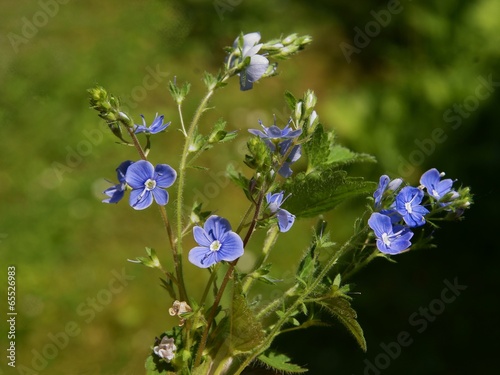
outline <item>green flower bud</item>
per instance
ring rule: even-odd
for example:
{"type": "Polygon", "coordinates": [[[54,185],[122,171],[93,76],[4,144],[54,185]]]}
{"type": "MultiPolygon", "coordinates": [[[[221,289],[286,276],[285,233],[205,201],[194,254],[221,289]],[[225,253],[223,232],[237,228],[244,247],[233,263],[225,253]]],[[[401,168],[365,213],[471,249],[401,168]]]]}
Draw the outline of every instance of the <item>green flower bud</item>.
{"type": "Polygon", "coordinates": [[[251,137],[247,143],[247,145],[250,155],[245,155],[245,164],[251,168],[261,171],[266,172],[270,169],[271,165],[271,157],[269,149],[265,142],[258,137],[251,137]]]}

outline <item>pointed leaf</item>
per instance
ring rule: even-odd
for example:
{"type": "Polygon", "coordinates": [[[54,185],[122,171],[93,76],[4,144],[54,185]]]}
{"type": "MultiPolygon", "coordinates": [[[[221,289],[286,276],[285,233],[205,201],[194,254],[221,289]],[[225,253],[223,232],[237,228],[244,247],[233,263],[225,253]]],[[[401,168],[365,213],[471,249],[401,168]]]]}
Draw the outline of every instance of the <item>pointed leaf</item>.
{"type": "Polygon", "coordinates": [[[290,363],[290,358],[283,354],[278,354],[274,352],[270,352],[266,354],[262,354],[257,358],[266,365],[272,368],[281,372],[290,373],[303,373],[308,371],[308,370],[297,365],[290,363]]]}
{"type": "Polygon", "coordinates": [[[303,144],[303,149],[307,155],[308,161],[308,171],[313,171],[319,169],[326,164],[328,164],[328,159],[330,152],[330,146],[331,140],[329,134],[325,133],[322,125],[318,124],[315,129],[309,141],[303,144]]]}
{"type": "Polygon", "coordinates": [[[329,150],[329,154],[325,163],[331,167],[338,167],[348,165],[353,163],[362,162],[376,162],[376,159],[372,156],[368,154],[360,153],[356,153],[342,146],[338,145],[332,145],[329,150]]]}
{"type": "Polygon", "coordinates": [[[297,217],[312,217],[331,210],[348,199],[359,196],[372,194],[376,187],[376,183],[364,181],[362,178],[354,177],[347,177],[346,171],[329,169],[322,172],[314,172],[306,175],[303,173],[298,174],[294,179],[290,179],[285,183],[284,188],[286,195],[291,194],[290,198],[282,206],[297,217]]]}
{"type": "Polygon", "coordinates": [[[364,336],[363,331],[357,320],[357,315],[355,311],[351,306],[349,301],[342,296],[339,296],[325,301],[317,302],[320,306],[324,307],[327,311],[338,319],[340,323],[342,323],[354,337],[360,346],[362,350],[366,352],[367,348],[366,343],[364,336]]]}
{"type": "Polygon", "coordinates": [[[285,91],[285,101],[288,106],[292,112],[294,111],[297,100],[290,91],[285,91]]]}
{"type": "Polygon", "coordinates": [[[255,318],[254,314],[247,304],[247,301],[242,291],[242,287],[239,281],[235,280],[234,287],[231,313],[230,318],[231,323],[230,334],[231,345],[233,350],[241,352],[250,351],[262,343],[265,337],[264,336],[263,329],[259,321],[255,318]]]}

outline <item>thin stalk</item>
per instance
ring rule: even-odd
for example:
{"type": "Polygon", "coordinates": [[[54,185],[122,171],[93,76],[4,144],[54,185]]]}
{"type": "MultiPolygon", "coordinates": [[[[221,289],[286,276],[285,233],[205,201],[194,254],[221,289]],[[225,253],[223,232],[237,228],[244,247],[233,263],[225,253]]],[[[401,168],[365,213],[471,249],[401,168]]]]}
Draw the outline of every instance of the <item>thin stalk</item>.
{"type": "MultiPolygon", "coordinates": [[[[239,259],[239,258],[231,262],[222,282],[214,302],[211,308],[211,312],[209,317],[207,321],[207,325],[204,330],[196,356],[194,367],[196,367],[200,364],[202,355],[206,345],[209,331],[214,320],[216,312],[224,291],[229,281],[233,276],[233,272],[236,265],[239,259]]],[[[244,240],[243,241],[243,247],[245,247],[250,239],[256,225],[260,212],[260,210],[264,196],[261,192],[257,201],[253,218],[244,240]]]]}
{"type": "Polygon", "coordinates": [[[303,293],[301,293],[292,305],[284,313],[273,327],[273,328],[266,337],[263,343],[256,347],[247,358],[243,361],[234,375],[238,375],[261,353],[269,347],[282,326],[295,311],[311,293],[315,290],[338,260],[345,251],[350,248],[353,241],[357,237],[367,231],[368,227],[365,228],[351,237],[333,257],[329,260],[325,266],[313,281],[306,289],[303,293]]]}
{"type": "Polygon", "coordinates": [[[179,103],[177,107],[181,124],[182,130],[183,133],[185,137],[187,137],[187,133],[186,132],[183,118],[182,109],[182,105],[179,103]]]}
{"type": "MultiPolygon", "coordinates": [[[[254,267],[254,271],[261,267],[264,262],[266,261],[271,249],[275,243],[277,239],[279,233],[279,229],[278,225],[274,225],[267,233],[266,238],[265,238],[261,256],[254,267]]],[[[242,289],[243,293],[247,293],[251,286],[255,280],[255,279],[250,272],[243,284],[242,289]]]]}

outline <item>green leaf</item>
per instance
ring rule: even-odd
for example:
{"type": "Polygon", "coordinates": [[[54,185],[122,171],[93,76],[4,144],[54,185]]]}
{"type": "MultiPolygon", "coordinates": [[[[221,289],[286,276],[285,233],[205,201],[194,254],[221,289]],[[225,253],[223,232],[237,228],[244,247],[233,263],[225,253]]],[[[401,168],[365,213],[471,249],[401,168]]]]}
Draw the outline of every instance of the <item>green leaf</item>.
{"type": "Polygon", "coordinates": [[[338,145],[331,145],[327,159],[325,163],[331,167],[336,167],[345,166],[353,163],[360,162],[376,162],[376,159],[372,156],[368,154],[360,153],[356,153],[342,146],[338,145]]]}
{"type": "Polygon", "coordinates": [[[265,337],[261,324],[255,317],[252,311],[249,307],[246,299],[242,291],[242,287],[239,281],[235,280],[233,293],[232,306],[230,317],[230,342],[233,350],[240,352],[245,352],[250,351],[262,343],[265,337]]]}
{"type": "Polygon", "coordinates": [[[321,172],[315,172],[307,174],[301,173],[297,175],[294,179],[289,179],[284,185],[285,195],[291,194],[290,198],[284,203],[283,207],[298,217],[312,217],[331,210],[346,200],[359,196],[371,194],[376,188],[377,184],[373,182],[369,182],[357,177],[348,177],[346,171],[329,169],[321,172]]]}
{"type": "Polygon", "coordinates": [[[339,293],[338,295],[330,299],[316,302],[334,316],[344,325],[357,341],[362,350],[366,352],[367,348],[366,343],[362,329],[357,320],[357,315],[355,311],[351,306],[347,296],[339,293]]]}
{"type": "Polygon", "coordinates": [[[288,106],[292,112],[294,111],[297,100],[290,91],[285,91],[285,101],[288,106]]]}
{"type": "Polygon", "coordinates": [[[146,360],[145,365],[146,375],[158,375],[175,374],[174,368],[154,354],[151,354],[146,360]]]}
{"type": "Polygon", "coordinates": [[[267,366],[279,371],[289,373],[303,373],[308,371],[308,370],[297,365],[290,363],[290,357],[272,351],[266,354],[261,354],[258,359],[267,366]]]}
{"type": "Polygon", "coordinates": [[[328,160],[330,152],[330,144],[332,141],[330,134],[332,133],[325,133],[322,125],[318,124],[315,129],[309,141],[303,144],[303,148],[307,156],[308,162],[308,172],[315,171],[313,170],[321,169],[324,165],[328,164],[328,160]]]}

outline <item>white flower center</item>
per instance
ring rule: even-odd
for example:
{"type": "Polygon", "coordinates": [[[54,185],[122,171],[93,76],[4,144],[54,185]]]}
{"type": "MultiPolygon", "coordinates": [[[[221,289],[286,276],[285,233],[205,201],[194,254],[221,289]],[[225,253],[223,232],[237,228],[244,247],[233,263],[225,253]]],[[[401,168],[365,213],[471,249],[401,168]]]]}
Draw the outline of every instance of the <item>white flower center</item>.
{"type": "Polygon", "coordinates": [[[145,183],[145,189],[151,191],[149,190],[153,190],[156,186],[156,181],[152,179],[148,179],[145,183]]]}
{"type": "Polygon", "coordinates": [[[409,214],[413,213],[412,212],[412,207],[411,202],[406,202],[405,205],[405,207],[409,214]]]}
{"type": "Polygon", "coordinates": [[[434,191],[433,189],[432,194],[435,198],[439,198],[439,194],[435,189],[434,191]]]}
{"type": "Polygon", "coordinates": [[[218,240],[216,240],[212,242],[210,246],[210,250],[213,251],[218,251],[222,245],[218,240]]]}
{"type": "Polygon", "coordinates": [[[390,242],[389,237],[387,233],[383,233],[381,238],[385,245],[388,246],[391,244],[391,240],[390,242]]]}

